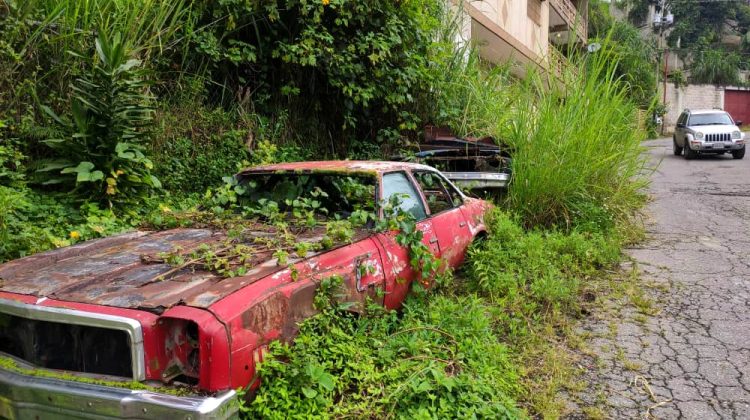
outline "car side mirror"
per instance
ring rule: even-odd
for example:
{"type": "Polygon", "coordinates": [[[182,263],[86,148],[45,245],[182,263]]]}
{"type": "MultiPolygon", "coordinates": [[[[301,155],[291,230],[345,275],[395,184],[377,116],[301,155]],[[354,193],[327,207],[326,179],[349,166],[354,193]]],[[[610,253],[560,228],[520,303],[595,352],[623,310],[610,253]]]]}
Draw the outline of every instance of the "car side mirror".
{"type": "Polygon", "coordinates": [[[737,123],[736,124],[738,127],[743,125],[743,121],[739,120],[735,122],[737,123]]]}
{"type": "Polygon", "coordinates": [[[677,123],[676,126],[678,128],[683,128],[686,126],[682,123],[677,123]]]}

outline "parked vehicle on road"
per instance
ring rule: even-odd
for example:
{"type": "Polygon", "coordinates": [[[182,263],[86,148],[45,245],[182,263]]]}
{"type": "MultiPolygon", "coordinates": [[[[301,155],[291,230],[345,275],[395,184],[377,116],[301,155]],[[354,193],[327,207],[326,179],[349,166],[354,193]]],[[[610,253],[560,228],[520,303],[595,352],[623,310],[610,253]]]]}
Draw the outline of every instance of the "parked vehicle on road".
{"type": "Polygon", "coordinates": [[[703,110],[691,110],[687,109],[682,112],[677,121],[673,137],[673,151],[676,156],[684,153],[685,159],[693,159],[700,154],[718,154],[731,153],[734,159],[743,159],[746,149],[744,134],[738,127],[742,125],[742,121],[735,122],[727,112],[715,109],[703,110]]]}
{"type": "Polygon", "coordinates": [[[448,268],[460,265],[472,240],[485,234],[484,215],[490,204],[466,196],[434,168],[414,163],[330,161],[270,165],[248,169],[235,176],[232,191],[248,200],[247,214],[263,214],[237,230],[203,226],[157,231],[136,231],[38,254],[0,265],[0,417],[145,418],[206,419],[235,417],[238,409],[236,388],[257,387],[256,367],[272,340],[293,340],[301,321],[317,313],[312,301],[320,283],[335,276],[341,280],[341,296],[355,311],[369,300],[390,308],[399,308],[414,281],[424,277],[410,262],[409,250],[397,240],[398,231],[372,229],[372,222],[358,225],[339,240],[341,220],[371,210],[374,222],[385,217],[386,203],[397,203],[398,209],[413,216],[423,245],[448,268]],[[316,221],[324,215],[332,219],[325,227],[316,221]]]}

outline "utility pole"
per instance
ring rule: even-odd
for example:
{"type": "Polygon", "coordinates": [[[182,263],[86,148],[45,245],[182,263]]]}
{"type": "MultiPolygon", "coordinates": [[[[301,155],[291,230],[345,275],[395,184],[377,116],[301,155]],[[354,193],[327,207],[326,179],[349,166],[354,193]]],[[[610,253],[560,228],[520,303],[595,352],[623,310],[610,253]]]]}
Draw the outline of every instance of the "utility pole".
{"type": "MultiPolygon", "coordinates": [[[[660,0],[655,7],[652,23],[658,34],[657,43],[656,82],[657,87],[659,84],[659,77],[661,61],[661,54],[664,58],[663,79],[663,104],[666,105],[666,96],[669,56],[669,50],[666,41],[665,30],[674,23],[674,17],[672,13],[666,9],[666,0],[660,0]]],[[[664,123],[662,122],[661,132],[664,133],[664,123]]]]}

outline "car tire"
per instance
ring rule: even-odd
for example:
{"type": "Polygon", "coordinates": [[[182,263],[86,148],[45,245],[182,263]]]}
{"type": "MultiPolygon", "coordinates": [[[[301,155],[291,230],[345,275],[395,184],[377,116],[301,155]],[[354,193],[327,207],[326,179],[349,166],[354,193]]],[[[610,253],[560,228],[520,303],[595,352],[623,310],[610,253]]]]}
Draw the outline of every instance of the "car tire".
{"type": "Polygon", "coordinates": [[[690,160],[695,159],[698,153],[690,148],[689,140],[688,142],[686,139],[684,149],[684,156],[686,160],[690,160]]]}
{"type": "Polygon", "coordinates": [[[677,145],[676,139],[677,138],[673,137],[673,152],[675,156],[679,156],[682,154],[683,150],[683,148],[677,145]]]}
{"type": "Polygon", "coordinates": [[[740,149],[731,151],[731,152],[733,159],[743,159],[745,152],[746,146],[744,146],[740,149]]]}

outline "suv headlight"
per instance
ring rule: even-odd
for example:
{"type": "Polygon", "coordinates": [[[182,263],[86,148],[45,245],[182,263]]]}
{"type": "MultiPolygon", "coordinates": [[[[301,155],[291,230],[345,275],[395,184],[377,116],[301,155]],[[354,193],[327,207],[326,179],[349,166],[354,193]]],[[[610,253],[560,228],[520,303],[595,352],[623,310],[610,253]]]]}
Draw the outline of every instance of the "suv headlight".
{"type": "Polygon", "coordinates": [[[734,131],[732,134],[732,139],[736,140],[741,139],[742,135],[740,131],[734,131]]]}
{"type": "Polygon", "coordinates": [[[702,140],[704,138],[704,134],[701,132],[696,132],[695,134],[695,138],[698,140],[702,140]]]}

